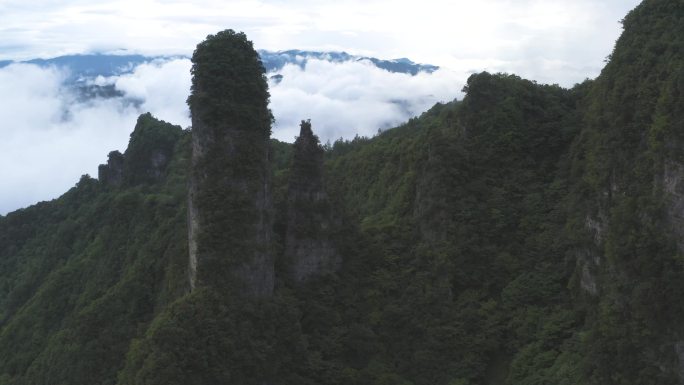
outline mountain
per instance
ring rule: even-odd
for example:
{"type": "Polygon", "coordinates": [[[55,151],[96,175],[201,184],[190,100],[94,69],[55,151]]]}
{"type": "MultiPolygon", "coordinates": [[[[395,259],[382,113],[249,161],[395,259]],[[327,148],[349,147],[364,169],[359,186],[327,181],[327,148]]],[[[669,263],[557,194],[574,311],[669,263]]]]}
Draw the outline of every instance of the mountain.
{"type": "Polygon", "coordinates": [[[258,51],[267,73],[280,71],[286,64],[296,64],[303,68],[309,60],[319,60],[337,63],[367,61],[380,68],[390,72],[415,75],[421,72],[430,73],[436,71],[440,67],[427,64],[418,64],[406,58],[387,60],[349,54],[345,52],[328,52],[296,50],[276,51],[259,50],[258,51]]]}
{"type": "MultiPolygon", "coordinates": [[[[167,56],[122,55],[97,53],[91,54],[68,55],[45,59],[33,59],[19,62],[46,67],[52,66],[68,70],[70,74],[68,81],[73,82],[93,79],[99,76],[108,77],[131,73],[138,65],[155,61],[164,61],[189,57],[179,55],[167,56]]],[[[390,72],[403,73],[415,75],[421,72],[430,73],[436,71],[439,67],[427,64],[417,64],[406,58],[387,60],[349,54],[345,52],[308,51],[298,50],[274,51],[258,50],[259,56],[267,73],[276,73],[288,64],[294,64],[303,68],[309,60],[320,60],[336,63],[366,61],[371,63],[377,67],[390,72]]],[[[15,62],[10,60],[0,61],[0,69],[15,62]]]]}
{"type": "Polygon", "coordinates": [[[140,55],[112,55],[93,54],[89,55],[70,55],[57,57],[49,59],[34,59],[26,61],[23,63],[34,64],[43,67],[51,66],[68,69],[71,73],[72,79],[75,80],[100,76],[114,76],[132,72],[134,66],[157,59],[171,59],[168,57],[148,57],[140,55]]]}
{"type": "MultiPolygon", "coordinates": [[[[139,106],[143,103],[139,98],[126,95],[113,81],[116,77],[133,73],[138,66],[148,63],[162,63],[176,59],[190,59],[183,55],[166,56],[119,55],[98,53],[92,54],[69,55],[46,59],[33,59],[21,62],[36,65],[45,68],[51,67],[58,68],[66,73],[63,85],[72,92],[77,101],[86,103],[94,99],[120,98],[123,104],[139,106]],[[98,77],[110,78],[110,82],[104,79],[98,77]]],[[[432,73],[440,67],[424,64],[417,64],[407,59],[384,60],[371,57],[363,57],[340,52],[305,51],[298,50],[276,51],[258,50],[258,54],[271,81],[276,84],[284,78],[280,72],[285,65],[292,64],[304,68],[310,60],[319,60],[337,63],[367,62],[381,69],[391,72],[407,74],[413,76],[419,73],[432,73]]],[[[407,101],[400,100],[395,103],[405,114],[410,115],[416,113],[403,104],[407,101]]],[[[13,61],[0,61],[0,69],[14,63],[13,61]]]]}
{"type": "Polygon", "coordinates": [[[193,116],[192,132],[142,114],[124,154],[112,152],[97,180],[85,176],[64,196],[0,217],[0,384],[684,384],[684,256],[682,125],[684,121],[684,4],[678,0],[646,0],[623,19],[624,31],[600,76],[569,89],[529,81],[513,75],[481,73],[469,77],[463,100],[436,105],[420,116],[375,136],[319,146],[315,122],[305,121],[294,145],[267,139],[270,126],[266,86],[254,49],[244,34],[224,30],[200,43],[193,59],[195,74],[189,105],[193,116]]]}

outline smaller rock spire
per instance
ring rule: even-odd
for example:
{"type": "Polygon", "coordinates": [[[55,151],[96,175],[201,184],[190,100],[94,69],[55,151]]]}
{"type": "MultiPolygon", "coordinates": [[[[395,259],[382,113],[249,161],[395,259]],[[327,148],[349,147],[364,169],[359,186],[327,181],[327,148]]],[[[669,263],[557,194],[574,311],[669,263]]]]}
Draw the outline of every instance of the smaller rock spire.
{"type": "Polygon", "coordinates": [[[331,239],[332,215],[331,207],[326,193],[324,189],[323,174],[323,166],[324,150],[320,145],[318,137],[313,134],[310,120],[302,120],[300,127],[300,134],[294,144],[294,153],[288,190],[287,225],[285,255],[290,267],[290,276],[296,282],[302,282],[313,276],[321,275],[337,271],[341,263],[341,259],[331,239]]]}

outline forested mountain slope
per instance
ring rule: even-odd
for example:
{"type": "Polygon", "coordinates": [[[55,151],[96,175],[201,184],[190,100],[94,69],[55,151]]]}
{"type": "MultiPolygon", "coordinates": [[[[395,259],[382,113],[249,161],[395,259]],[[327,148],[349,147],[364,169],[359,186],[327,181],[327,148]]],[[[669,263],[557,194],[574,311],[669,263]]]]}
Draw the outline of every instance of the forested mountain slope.
{"type": "MultiPolygon", "coordinates": [[[[316,122],[302,122],[302,133],[294,146],[271,140],[267,157],[262,149],[266,121],[263,71],[237,81],[224,71],[214,72],[218,78],[192,90],[212,97],[210,104],[199,103],[203,126],[193,134],[143,114],[124,154],[114,152],[96,180],[86,176],[63,197],[0,217],[0,384],[684,384],[684,168],[681,149],[684,127],[684,3],[678,0],[646,0],[623,20],[625,30],[600,77],[569,89],[539,84],[512,75],[481,73],[468,78],[464,100],[438,105],[401,126],[376,135],[321,147],[315,134],[316,122]],[[208,211],[196,235],[211,246],[209,258],[198,254],[197,266],[210,262],[196,286],[192,288],[188,244],[188,182],[199,160],[206,171],[196,175],[210,199],[197,201],[208,211]],[[234,272],[260,258],[274,264],[268,294],[240,290],[235,279],[254,278],[234,272]],[[203,147],[218,151],[220,164],[208,157],[193,161],[192,135],[202,131],[203,147]],[[271,221],[268,249],[251,243],[251,224],[271,221]],[[240,80],[253,89],[254,109],[230,93],[240,80]],[[256,174],[233,168],[238,156],[249,160],[256,174]],[[232,199],[253,187],[264,200],[232,199]],[[249,121],[258,121],[259,132],[250,133],[249,121]],[[227,186],[238,193],[221,196],[227,186]]],[[[209,37],[202,47],[231,47],[230,65],[253,71],[255,53],[244,35],[226,31],[209,37]]],[[[202,50],[194,59],[196,76],[221,68],[222,55],[202,50]]]]}

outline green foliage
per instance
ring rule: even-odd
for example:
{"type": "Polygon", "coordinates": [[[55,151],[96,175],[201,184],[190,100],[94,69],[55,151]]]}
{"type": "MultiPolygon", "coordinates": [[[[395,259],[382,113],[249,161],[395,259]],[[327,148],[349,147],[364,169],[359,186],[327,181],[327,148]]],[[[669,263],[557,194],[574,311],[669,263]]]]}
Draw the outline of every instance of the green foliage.
{"type": "MultiPolygon", "coordinates": [[[[294,156],[294,145],[273,141],[265,148],[271,118],[265,103],[268,96],[258,60],[245,36],[229,30],[210,37],[195,51],[193,94],[189,99],[197,132],[192,140],[219,139],[205,154],[218,160],[199,164],[206,173],[201,203],[215,223],[203,235],[213,251],[237,254],[250,250],[251,198],[225,181],[242,177],[247,185],[262,179],[261,151],[269,151],[273,170],[277,288],[273,299],[249,300],[209,285],[187,293],[185,205],[191,137],[154,120],[151,135],[176,143],[167,171],[159,180],[111,189],[86,176],[62,198],[0,217],[0,384],[214,384],[218,383],[345,384],[676,384],[679,367],[673,344],[683,339],[684,260],[677,243],[681,192],[673,181],[680,179],[684,85],[683,63],[684,7],[676,0],[647,0],[624,19],[625,31],[601,77],[569,89],[533,83],[508,74],[477,73],[468,79],[464,101],[440,104],[403,125],[371,137],[336,142],[322,154],[316,137],[308,157],[294,156]],[[332,236],[345,260],[339,272],[289,287],[283,260],[289,184],[322,176],[333,208],[340,217],[332,236]],[[229,155],[218,151],[231,144],[248,150],[229,155]],[[324,169],[306,167],[321,156],[325,159],[324,169]],[[245,132],[230,138],[222,129],[245,132]],[[225,86],[218,91],[208,85],[215,81],[225,86]]],[[[228,280],[229,272],[219,263],[209,265],[213,278],[228,280]]],[[[130,142],[146,155],[151,145],[136,134],[130,142]]],[[[314,215],[328,208],[308,207],[314,215]]]]}
{"type": "MultiPolygon", "coordinates": [[[[654,384],[676,383],[677,370],[665,363],[673,361],[672,339],[680,339],[682,308],[678,301],[671,300],[682,295],[680,283],[684,277],[684,271],[674,256],[679,254],[672,230],[673,200],[682,199],[666,191],[666,173],[681,162],[683,101],[681,81],[684,64],[684,6],[678,1],[653,0],[643,2],[623,20],[625,29],[600,77],[590,87],[582,106],[585,124],[571,152],[573,160],[568,223],[584,223],[591,219],[603,227],[593,248],[603,268],[598,270],[601,294],[588,317],[586,338],[581,341],[586,359],[583,364],[587,383],[654,384]]],[[[587,230],[579,226],[567,230],[579,249],[586,249],[587,230]]]]}
{"type": "Polygon", "coordinates": [[[174,303],[158,316],[145,335],[145,339],[134,341],[127,359],[127,366],[121,373],[119,379],[121,383],[134,384],[211,384],[224,383],[261,384],[265,382],[280,381],[295,383],[299,378],[290,371],[303,363],[304,342],[299,336],[300,332],[297,327],[298,314],[296,308],[278,299],[268,303],[242,303],[227,299],[211,289],[198,289],[174,303]]]}
{"type": "Polygon", "coordinates": [[[268,108],[269,93],[263,67],[258,55],[244,33],[238,33],[229,29],[209,36],[197,46],[192,58],[193,66],[191,71],[193,75],[191,93],[188,99],[188,104],[192,112],[193,127],[198,128],[197,122],[203,122],[209,130],[216,130],[213,134],[220,135],[222,129],[229,128],[256,134],[260,137],[269,138],[272,116],[268,108]]]}
{"type": "MultiPolygon", "coordinates": [[[[326,153],[325,181],[330,198],[341,216],[334,238],[345,261],[339,273],[290,290],[283,285],[273,300],[251,303],[226,295],[226,291],[204,288],[183,297],[185,243],[182,187],[186,179],[180,170],[189,163],[189,135],[183,134],[164,178],[158,183],[107,190],[86,179],[81,184],[101,206],[88,207],[100,222],[86,226],[91,230],[112,223],[83,243],[92,264],[109,266],[114,261],[108,254],[127,255],[109,268],[74,265],[73,274],[90,278],[88,299],[59,306],[55,312],[68,318],[65,324],[45,321],[45,334],[31,334],[42,346],[6,361],[6,372],[16,383],[50,381],[79,383],[88,376],[103,383],[113,383],[117,370],[119,383],[256,383],[271,382],[325,384],[428,384],[477,383],[507,376],[509,363],[521,366],[529,356],[539,370],[551,370],[562,353],[534,349],[517,359],[516,352],[544,337],[549,347],[571,338],[576,318],[561,305],[569,301],[563,283],[567,276],[560,251],[543,247],[561,226],[553,211],[553,199],[564,190],[554,183],[555,170],[572,129],[547,123],[556,118],[572,121],[570,107],[574,101],[570,91],[535,85],[510,76],[482,74],[486,84],[473,77],[470,93],[490,88],[490,101],[472,100],[439,105],[405,125],[371,138],[338,143],[326,153]],[[497,130],[511,130],[506,115],[493,122],[481,122],[481,117],[498,114],[499,98],[519,98],[505,114],[513,114],[527,104],[542,104],[521,117],[515,129],[529,129],[513,144],[485,140],[497,130]],[[540,149],[552,142],[557,148],[534,161],[526,159],[532,137],[544,131],[548,138],[536,144],[540,149]],[[147,206],[172,209],[173,225],[164,231],[162,214],[148,213],[147,206]],[[517,207],[506,206],[515,195],[517,207]],[[485,152],[494,157],[491,161],[480,156],[485,152]],[[502,166],[517,174],[508,176],[502,166]],[[96,324],[101,333],[91,333],[96,324]],[[558,141],[553,130],[564,138],[558,141]]],[[[284,214],[292,146],[275,142],[270,145],[276,173],[274,195],[283,226],[284,214]]],[[[248,238],[244,224],[226,231],[226,227],[242,214],[238,211],[215,226],[234,251],[237,240],[248,238]]],[[[72,275],[62,275],[54,286],[41,286],[55,303],[85,289],[65,283],[72,275]]],[[[17,315],[11,318],[25,321],[3,329],[20,344],[28,339],[25,319],[17,315]]],[[[33,310],[25,314],[35,320],[50,320],[50,313],[33,310]]],[[[226,272],[212,265],[214,276],[226,277],[226,272]]],[[[72,238],[80,240],[84,230],[76,228],[72,238]]],[[[524,378],[529,371],[516,371],[515,378],[524,378]]],[[[303,180],[313,176],[304,171],[296,176],[303,180]]],[[[206,186],[218,189],[223,185],[209,181],[206,186]]]]}
{"type": "Polygon", "coordinates": [[[175,146],[182,134],[182,128],[156,119],[148,112],[139,117],[134,130],[131,134],[130,143],[124,155],[123,173],[125,183],[132,185],[147,182],[155,182],[163,177],[166,167],[172,158],[175,146]]]}
{"type": "Polygon", "coordinates": [[[193,122],[193,149],[190,199],[199,224],[195,235],[198,263],[197,282],[239,291],[249,290],[247,282],[241,282],[236,271],[245,267],[251,270],[254,254],[270,255],[271,246],[267,240],[271,230],[260,228],[270,226],[270,189],[269,140],[272,116],[268,107],[269,94],[262,64],[256,51],[243,33],[226,30],[209,36],[197,46],[192,58],[192,89],[188,100],[193,122]]]}
{"type": "Polygon", "coordinates": [[[180,136],[163,182],[121,189],[111,189],[88,177],[83,177],[76,186],[59,199],[12,213],[0,220],[3,235],[0,244],[0,257],[4,267],[0,273],[4,288],[0,309],[3,319],[0,330],[0,371],[4,376],[2,384],[67,384],[82,383],[113,384],[132,339],[142,333],[157,311],[185,292],[187,244],[178,241],[186,236],[186,217],[185,208],[189,135],[171,131],[180,136]]]}

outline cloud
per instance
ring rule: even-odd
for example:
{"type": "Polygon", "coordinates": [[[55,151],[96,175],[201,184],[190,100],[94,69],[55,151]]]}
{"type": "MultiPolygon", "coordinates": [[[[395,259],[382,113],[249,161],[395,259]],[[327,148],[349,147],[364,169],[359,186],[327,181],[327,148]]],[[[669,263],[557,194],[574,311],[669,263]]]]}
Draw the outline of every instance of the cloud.
{"type": "Polygon", "coordinates": [[[567,86],[597,75],[621,30],[618,21],[642,0],[514,0],[426,0],[422,2],[386,0],[347,0],[325,1],[299,0],[206,0],[189,2],[178,0],[113,0],[96,2],[81,0],[42,0],[39,7],[16,0],[3,0],[0,5],[0,33],[3,37],[0,59],[23,59],[97,50],[106,51],[122,48],[149,54],[190,54],[197,43],[209,34],[227,28],[245,31],[257,48],[275,50],[295,48],[314,50],[342,50],[361,55],[386,58],[408,56],[414,60],[459,70],[464,66],[478,62],[477,70],[494,69],[511,72],[522,68],[520,75],[540,81],[549,81],[567,86]],[[569,73],[560,69],[572,69],[569,73]],[[544,63],[559,63],[551,66],[544,63]]]}
{"type": "Polygon", "coordinates": [[[0,120],[3,124],[1,130],[3,139],[0,143],[0,214],[43,200],[55,198],[73,185],[83,173],[95,174],[98,164],[104,161],[109,150],[123,147],[137,114],[133,108],[123,106],[118,100],[96,100],[85,103],[74,103],[77,95],[71,90],[64,88],[63,82],[67,75],[53,68],[43,69],[33,65],[17,64],[0,69],[0,120]]]}
{"type": "Polygon", "coordinates": [[[315,131],[323,142],[343,137],[349,138],[355,135],[371,136],[379,130],[393,127],[426,110],[436,103],[449,101],[459,96],[466,75],[447,70],[439,70],[431,74],[421,73],[415,76],[384,71],[367,62],[353,62],[335,63],[319,60],[310,60],[304,69],[296,65],[286,65],[279,73],[284,76],[281,82],[270,81],[271,102],[270,106],[276,119],[272,135],[281,140],[291,142],[299,132],[299,122],[303,119],[311,119],[315,131]]]}
{"type": "Polygon", "coordinates": [[[159,118],[186,127],[190,122],[185,102],[190,88],[189,63],[187,59],[141,64],[129,75],[98,80],[99,85],[113,84],[124,95],[113,98],[99,98],[83,100],[76,89],[65,85],[68,74],[54,68],[43,68],[27,64],[16,64],[0,69],[0,132],[3,138],[0,144],[0,214],[41,201],[55,198],[73,186],[84,173],[97,177],[97,166],[106,161],[107,154],[113,149],[124,150],[139,114],[149,111],[159,118]]]}
{"type": "MultiPolygon", "coordinates": [[[[190,54],[197,43],[209,34],[227,28],[245,31],[259,49],[344,50],[353,54],[386,58],[408,56],[413,60],[452,69],[414,77],[387,73],[363,63],[334,64],[311,61],[305,71],[292,65],[283,69],[283,82],[271,85],[271,107],[276,118],[273,136],[290,142],[297,133],[300,119],[311,118],[315,129],[323,140],[373,134],[378,129],[396,125],[436,103],[456,98],[469,73],[483,71],[514,73],[534,80],[568,86],[597,75],[621,30],[617,21],[642,0],[578,0],[570,3],[564,0],[427,0],[423,2],[384,0],[347,0],[325,1],[301,0],[206,0],[191,2],[176,0],[116,0],[97,2],[82,0],[44,0],[37,6],[22,0],[0,1],[0,59],[20,60],[74,53],[115,50],[151,54],[190,54]]],[[[74,184],[82,173],[94,174],[111,149],[124,149],[138,113],[149,111],[160,118],[185,127],[190,123],[185,102],[190,84],[189,61],[177,60],[142,64],[132,74],[97,80],[115,87],[124,95],[120,97],[82,101],[76,91],[62,84],[67,75],[55,69],[42,69],[27,65],[14,65],[0,69],[0,181],[0,213],[57,196],[74,184]]]]}
{"type": "Polygon", "coordinates": [[[156,61],[139,65],[132,73],[112,78],[114,86],[128,97],[142,101],[141,110],[152,112],[157,118],[186,127],[190,126],[190,115],[186,100],[190,92],[191,80],[190,72],[191,64],[190,59],[178,59],[167,61],[156,61]]]}
{"type": "MultiPolygon", "coordinates": [[[[129,74],[88,80],[87,85],[116,87],[118,97],[84,99],[77,88],[65,84],[69,74],[54,68],[43,68],[27,64],[16,64],[0,69],[0,119],[3,123],[1,130],[4,139],[0,146],[0,214],[41,201],[56,198],[75,184],[83,173],[97,176],[97,166],[105,161],[110,150],[124,151],[138,115],[148,111],[158,118],[186,127],[191,125],[186,101],[190,88],[190,61],[186,58],[140,64],[129,74]]],[[[438,101],[448,101],[458,96],[466,75],[444,70],[412,76],[384,71],[367,62],[332,63],[319,60],[310,60],[304,69],[296,65],[285,66],[280,72],[284,78],[279,84],[271,83],[271,107],[276,120],[272,136],[290,143],[298,133],[301,119],[312,119],[314,129],[324,142],[342,137],[350,138],[357,134],[371,136],[379,130],[395,126],[426,110],[438,101]]]]}

